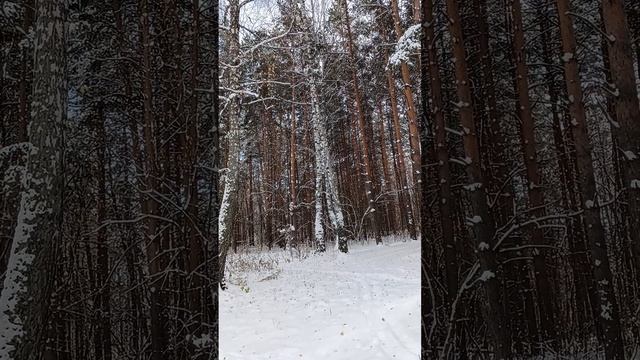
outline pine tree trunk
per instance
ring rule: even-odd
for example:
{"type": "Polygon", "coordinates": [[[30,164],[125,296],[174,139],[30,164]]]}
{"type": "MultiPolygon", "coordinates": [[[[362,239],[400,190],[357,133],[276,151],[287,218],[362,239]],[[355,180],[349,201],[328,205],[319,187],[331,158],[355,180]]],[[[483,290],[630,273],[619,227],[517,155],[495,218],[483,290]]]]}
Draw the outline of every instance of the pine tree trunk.
{"type": "Polygon", "coordinates": [[[186,199],[186,220],[184,225],[186,241],[188,245],[188,251],[186,255],[186,270],[188,274],[188,304],[192,315],[195,319],[189,333],[195,336],[200,336],[203,330],[201,327],[204,320],[204,313],[202,305],[202,299],[207,298],[204,285],[204,252],[203,240],[199,230],[199,213],[198,208],[199,204],[198,181],[198,156],[199,138],[198,134],[199,120],[199,99],[197,91],[198,86],[200,22],[199,16],[200,8],[200,0],[192,0],[192,6],[193,16],[190,52],[191,61],[190,88],[191,93],[189,114],[186,118],[185,141],[184,155],[185,159],[185,173],[183,177],[183,187],[186,199]]]}
{"type": "Polygon", "coordinates": [[[151,48],[149,12],[148,0],[139,0],[140,20],[139,24],[141,41],[142,69],[143,111],[144,161],[144,184],[146,193],[143,202],[143,212],[146,216],[145,221],[145,230],[146,252],[150,282],[151,351],[151,360],[161,360],[165,359],[166,334],[165,330],[163,288],[162,290],[163,278],[162,274],[163,268],[160,255],[162,253],[161,236],[158,232],[157,218],[158,214],[158,204],[154,197],[154,192],[158,190],[157,183],[157,156],[155,140],[156,130],[156,120],[154,116],[153,99],[153,92],[151,80],[151,48]]]}
{"type": "MultiPolygon", "coordinates": [[[[433,8],[433,0],[424,0],[423,4],[425,17],[424,34],[427,47],[428,62],[431,106],[431,115],[433,119],[435,139],[433,144],[436,155],[438,166],[439,198],[439,204],[442,238],[442,242],[444,251],[448,298],[450,306],[455,299],[458,289],[458,266],[454,233],[453,217],[451,209],[452,200],[451,195],[451,179],[449,165],[449,157],[446,132],[446,124],[442,96],[442,88],[435,39],[433,8]]],[[[422,201],[426,201],[425,196],[422,201]]]]}
{"type": "MultiPolygon", "coordinates": [[[[608,57],[613,88],[616,119],[617,123],[611,128],[619,146],[617,150],[625,161],[622,165],[626,191],[625,198],[628,202],[628,218],[631,235],[633,239],[633,250],[635,258],[640,258],[640,109],[629,30],[623,0],[602,0],[602,16],[607,37],[608,57]]],[[[636,272],[640,271],[639,267],[636,272]]]]}
{"type": "MultiPolygon", "coordinates": [[[[511,0],[510,5],[513,23],[513,47],[516,69],[515,73],[521,129],[521,141],[527,178],[529,203],[530,207],[529,214],[530,218],[539,218],[545,215],[545,202],[540,174],[538,167],[536,150],[535,127],[529,96],[528,67],[526,63],[525,40],[522,17],[522,10],[520,0],[511,0]]],[[[553,297],[546,267],[546,243],[543,230],[535,224],[530,230],[532,244],[537,247],[532,251],[533,265],[542,332],[542,340],[547,341],[555,339],[553,297]]],[[[535,317],[531,325],[536,326],[535,317]]]]}
{"type": "MultiPolygon", "coordinates": [[[[421,167],[420,152],[419,130],[417,124],[417,113],[413,95],[412,84],[408,64],[403,60],[400,65],[402,79],[404,84],[403,91],[407,107],[407,111],[409,130],[409,140],[411,152],[412,166],[412,177],[415,188],[420,182],[420,171],[421,167]]],[[[396,37],[398,40],[403,35],[401,27],[400,18],[398,7],[398,0],[391,0],[391,9],[396,37]]],[[[414,20],[419,23],[419,12],[415,12],[419,7],[414,9],[414,20]]],[[[416,190],[415,194],[420,194],[416,190]]],[[[419,4],[416,1],[415,5],[419,4]]]]}
{"type": "Polygon", "coordinates": [[[488,300],[486,321],[493,341],[495,355],[496,359],[507,359],[511,357],[511,350],[510,339],[500,293],[500,284],[495,250],[495,230],[492,216],[489,209],[480,162],[479,146],[474,115],[473,99],[469,80],[461,21],[456,0],[447,0],[447,11],[455,61],[455,73],[459,115],[463,133],[463,141],[466,167],[469,183],[465,188],[469,191],[472,205],[472,216],[469,220],[474,229],[479,258],[481,275],[488,300]]]}
{"type": "MultiPolygon", "coordinates": [[[[96,358],[99,359],[110,360],[112,356],[111,341],[111,319],[110,298],[111,296],[109,276],[109,246],[107,242],[106,228],[102,227],[98,230],[97,237],[98,248],[97,259],[97,275],[98,279],[96,288],[99,289],[98,297],[96,302],[100,312],[96,342],[97,349],[96,358]]],[[[97,112],[96,125],[98,144],[98,167],[97,171],[98,191],[96,202],[96,211],[97,215],[96,222],[99,227],[106,219],[106,180],[105,175],[106,153],[106,139],[103,109],[103,104],[99,101],[96,111],[97,112]]]]}
{"type": "Polygon", "coordinates": [[[597,196],[595,179],[584,106],[582,89],[576,56],[576,43],[568,0],[557,0],[561,35],[564,67],[567,90],[571,115],[571,130],[573,134],[577,160],[578,176],[582,180],[580,188],[583,201],[584,220],[588,229],[587,236],[593,263],[593,273],[597,288],[599,313],[596,320],[603,332],[604,349],[607,360],[624,360],[624,349],[617,302],[613,286],[613,278],[609,262],[606,238],[602,224],[597,196]]]}
{"type": "Polygon", "coordinates": [[[348,50],[349,52],[353,92],[354,93],[358,128],[359,132],[360,146],[364,163],[365,175],[365,189],[368,206],[367,208],[370,227],[375,238],[376,244],[382,243],[381,235],[378,227],[379,217],[376,207],[377,183],[370,151],[362,96],[359,83],[356,64],[355,52],[351,30],[350,18],[348,11],[348,4],[346,0],[342,0],[346,30],[348,50]]]}
{"type": "Polygon", "coordinates": [[[59,327],[60,316],[58,310],[61,304],[56,292],[59,285],[59,278],[57,262],[61,253],[61,227],[62,173],[63,126],[66,120],[67,101],[65,24],[66,8],[63,0],[53,0],[39,3],[35,13],[36,21],[34,45],[33,89],[31,107],[31,122],[27,131],[31,147],[28,155],[21,201],[13,240],[0,300],[0,354],[0,358],[39,359],[50,360],[57,358],[60,350],[56,340],[65,336],[54,331],[65,331],[59,327]]]}
{"type": "MultiPolygon", "coordinates": [[[[487,8],[486,0],[474,0],[474,7],[476,11],[479,31],[478,38],[478,50],[480,59],[482,83],[480,101],[484,102],[484,107],[489,124],[488,128],[489,148],[487,172],[486,176],[489,180],[490,192],[495,192],[497,199],[491,210],[495,221],[498,226],[505,224],[508,220],[512,211],[513,193],[511,186],[503,184],[508,179],[508,167],[504,131],[500,117],[496,94],[496,81],[494,77],[494,66],[489,41],[489,32],[487,8]]],[[[480,111],[480,103],[477,107],[480,111]]]]}
{"type": "MultiPolygon", "coordinates": [[[[387,86],[390,102],[391,111],[393,123],[393,135],[392,140],[395,150],[395,157],[397,165],[400,205],[400,212],[403,217],[403,221],[408,227],[410,238],[416,239],[416,231],[413,210],[410,202],[407,198],[410,191],[407,184],[407,174],[406,170],[401,129],[395,81],[394,80],[390,69],[386,69],[385,74],[387,81],[387,86]]],[[[388,63],[388,52],[384,49],[385,63],[388,63]]]]}

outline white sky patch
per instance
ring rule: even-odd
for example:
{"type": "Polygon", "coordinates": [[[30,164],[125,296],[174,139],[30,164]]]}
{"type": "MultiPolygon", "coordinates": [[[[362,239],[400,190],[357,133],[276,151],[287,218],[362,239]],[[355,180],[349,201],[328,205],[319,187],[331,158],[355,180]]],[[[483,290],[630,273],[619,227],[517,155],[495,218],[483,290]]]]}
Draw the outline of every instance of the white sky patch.
{"type": "MultiPolygon", "coordinates": [[[[281,15],[276,0],[253,0],[243,6],[240,11],[241,39],[250,31],[260,31],[272,29],[283,26],[278,21],[281,15]]],[[[314,24],[321,24],[325,22],[327,18],[329,8],[332,3],[328,0],[305,0],[305,14],[313,14],[314,20],[314,24]]],[[[228,4],[228,0],[220,0],[220,18],[225,19],[226,8],[228,4]]]]}
{"type": "MultiPolygon", "coordinates": [[[[244,36],[246,36],[248,31],[258,31],[272,28],[276,25],[276,21],[280,14],[275,0],[253,0],[240,8],[240,27],[241,25],[240,35],[241,41],[244,36]]],[[[219,5],[221,22],[224,20],[227,25],[228,23],[228,18],[227,14],[228,0],[220,0],[219,5]]]]}

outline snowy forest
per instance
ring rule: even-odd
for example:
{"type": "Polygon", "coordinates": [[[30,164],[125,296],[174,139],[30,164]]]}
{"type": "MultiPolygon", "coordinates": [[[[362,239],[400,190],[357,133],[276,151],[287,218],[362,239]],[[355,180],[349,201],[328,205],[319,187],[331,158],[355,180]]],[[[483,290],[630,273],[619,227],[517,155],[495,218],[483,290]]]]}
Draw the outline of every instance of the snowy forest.
{"type": "Polygon", "coordinates": [[[640,360],[640,1],[631,0],[0,0],[0,360],[203,360],[207,359],[246,360],[535,359],[640,360]]]}
{"type": "Polygon", "coordinates": [[[451,0],[441,1],[423,0],[422,4],[423,26],[421,69],[424,174],[422,226],[423,274],[423,359],[637,359],[640,355],[640,286],[640,113],[637,84],[640,61],[640,3],[636,1],[600,0],[451,0]]]}
{"type": "Polygon", "coordinates": [[[397,0],[389,4],[319,0],[284,0],[262,3],[262,7],[245,11],[238,2],[230,0],[224,9],[224,19],[220,43],[221,78],[220,89],[222,127],[227,136],[224,193],[220,211],[220,253],[245,247],[309,247],[321,252],[325,250],[327,238],[346,254],[350,241],[369,238],[380,244],[384,235],[401,234],[416,240],[418,229],[415,219],[419,219],[418,184],[420,171],[420,150],[416,108],[419,73],[416,63],[419,57],[420,30],[418,13],[408,1],[401,14],[397,0]],[[260,11],[271,11],[272,15],[262,15],[260,11]]]}
{"type": "Polygon", "coordinates": [[[420,357],[420,194],[421,172],[419,121],[420,1],[302,0],[225,1],[220,2],[220,121],[222,134],[221,199],[219,222],[219,249],[223,284],[220,293],[220,357],[228,359],[392,359],[415,359],[420,357]]]}
{"type": "Polygon", "coordinates": [[[218,8],[215,2],[203,0],[184,1],[114,0],[103,1],[43,0],[0,1],[0,162],[2,190],[0,194],[0,359],[209,359],[217,357],[216,247],[218,198],[217,177],[217,70],[218,8]]]}

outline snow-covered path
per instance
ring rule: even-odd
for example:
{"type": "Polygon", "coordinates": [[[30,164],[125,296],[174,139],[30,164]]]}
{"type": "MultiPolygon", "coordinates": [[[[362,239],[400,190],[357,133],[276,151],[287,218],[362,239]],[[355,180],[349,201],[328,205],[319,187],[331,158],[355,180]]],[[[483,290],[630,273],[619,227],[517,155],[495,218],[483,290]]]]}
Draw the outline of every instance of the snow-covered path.
{"type": "Polygon", "coordinates": [[[266,359],[289,360],[297,359],[318,360],[388,360],[392,359],[419,360],[420,341],[420,241],[407,241],[381,246],[370,245],[353,247],[348,255],[341,255],[332,250],[323,255],[277,265],[275,269],[265,272],[233,270],[231,282],[242,278],[220,294],[220,359],[233,360],[259,360],[266,359]],[[276,279],[260,280],[277,273],[276,279]]]}

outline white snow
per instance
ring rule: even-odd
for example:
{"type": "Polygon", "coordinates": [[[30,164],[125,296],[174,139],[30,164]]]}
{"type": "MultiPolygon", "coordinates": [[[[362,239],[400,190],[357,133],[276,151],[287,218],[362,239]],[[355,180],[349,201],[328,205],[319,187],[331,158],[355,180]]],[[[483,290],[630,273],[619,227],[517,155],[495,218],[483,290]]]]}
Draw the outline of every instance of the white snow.
{"type": "Polygon", "coordinates": [[[638,157],[634,152],[629,150],[622,151],[625,156],[627,160],[634,160],[638,159],[638,157]]]}
{"type": "Polygon", "coordinates": [[[192,343],[198,348],[205,348],[210,345],[214,342],[212,338],[207,334],[202,334],[202,336],[201,337],[197,337],[192,340],[192,343]]]}
{"type": "Polygon", "coordinates": [[[492,278],[495,278],[495,273],[491,271],[487,270],[488,271],[484,271],[479,278],[480,281],[486,281],[492,278]]]}
{"type": "Polygon", "coordinates": [[[420,242],[408,240],[404,242],[387,243],[383,246],[367,245],[351,245],[349,254],[341,254],[327,246],[326,254],[290,258],[288,253],[274,252],[259,254],[229,255],[229,289],[220,293],[220,360],[261,360],[266,359],[289,360],[297,359],[318,360],[386,360],[391,359],[418,360],[420,351],[420,242]]]}
{"type": "Polygon", "coordinates": [[[477,215],[474,216],[470,218],[467,218],[468,222],[472,224],[477,224],[482,222],[482,220],[481,216],[477,215]]]}
{"type": "Polygon", "coordinates": [[[420,45],[421,24],[415,24],[407,29],[403,35],[401,36],[396,45],[394,53],[389,57],[389,63],[397,66],[403,62],[407,62],[412,52],[414,52],[420,49],[420,45]]]}
{"type": "Polygon", "coordinates": [[[610,303],[605,304],[607,305],[601,305],[601,317],[608,320],[611,320],[612,304],[610,303]]]}
{"type": "Polygon", "coordinates": [[[470,191],[475,191],[481,188],[482,187],[482,183],[476,182],[474,183],[468,184],[463,186],[465,190],[470,191]]]}
{"type": "Polygon", "coordinates": [[[562,59],[564,62],[568,62],[572,60],[574,58],[574,54],[569,52],[565,52],[562,57],[562,59]]]}

